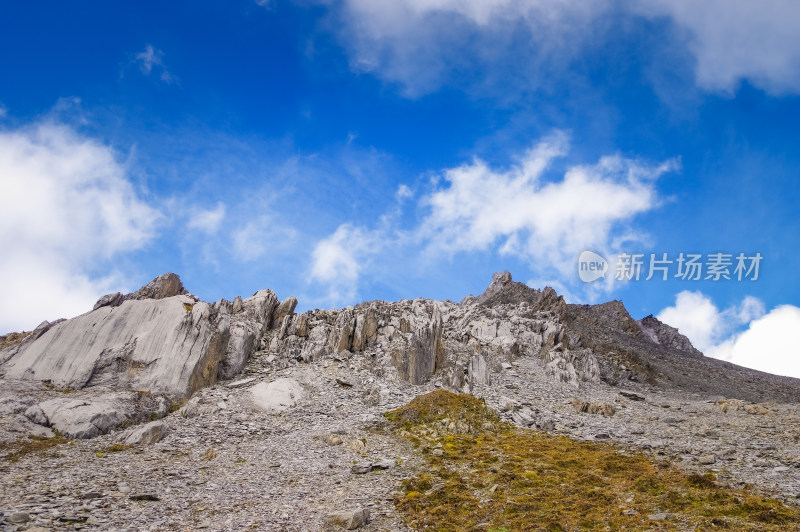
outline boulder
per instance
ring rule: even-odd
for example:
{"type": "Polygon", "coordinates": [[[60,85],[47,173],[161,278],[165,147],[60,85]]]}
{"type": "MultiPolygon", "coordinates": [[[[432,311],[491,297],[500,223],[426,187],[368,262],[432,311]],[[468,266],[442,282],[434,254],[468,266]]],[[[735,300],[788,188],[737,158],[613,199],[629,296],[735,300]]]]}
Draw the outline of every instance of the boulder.
{"type": "Polygon", "coordinates": [[[341,527],[348,530],[358,529],[369,522],[370,513],[368,509],[360,508],[359,509],[342,511],[336,512],[328,515],[326,521],[329,526],[341,527]]]}
{"type": "Polygon", "coordinates": [[[162,421],[154,421],[140,426],[129,429],[121,434],[118,440],[127,445],[138,445],[136,444],[149,445],[154,444],[162,440],[169,432],[167,424],[162,421]]]}
{"type": "Polygon", "coordinates": [[[163,299],[180,295],[189,295],[189,293],[184,287],[179,276],[173,273],[166,273],[155,278],[149,283],[135,292],[124,296],[125,300],[163,299]]]}
{"type": "Polygon", "coordinates": [[[95,310],[102,307],[109,306],[115,307],[120,305],[124,301],[124,297],[122,293],[116,292],[117,293],[108,294],[101,297],[94,305],[93,310],[95,310]]]}
{"type": "Polygon", "coordinates": [[[89,399],[58,398],[47,400],[30,407],[25,411],[25,416],[36,424],[54,428],[65,437],[81,439],[92,438],[105,433],[137,417],[135,394],[131,393],[122,394],[105,394],[89,399]]]}
{"type": "Polygon", "coordinates": [[[271,413],[277,413],[282,412],[295,405],[303,398],[304,394],[303,388],[296,380],[289,378],[281,378],[269,383],[260,383],[250,388],[250,392],[253,402],[258,408],[271,413]]]}

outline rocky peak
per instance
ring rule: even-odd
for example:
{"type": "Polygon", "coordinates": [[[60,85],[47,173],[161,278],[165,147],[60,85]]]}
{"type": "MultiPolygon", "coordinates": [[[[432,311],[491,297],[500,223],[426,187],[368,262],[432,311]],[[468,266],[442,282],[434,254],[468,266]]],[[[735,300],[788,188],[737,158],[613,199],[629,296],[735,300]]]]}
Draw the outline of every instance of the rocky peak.
{"type": "Polygon", "coordinates": [[[665,324],[656,318],[652,314],[638,321],[638,324],[645,335],[653,342],[696,357],[702,357],[702,353],[694,347],[686,336],[681,334],[677,329],[665,324]]]}
{"type": "Polygon", "coordinates": [[[483,294],[471,300],[464,300],[465,303],[492,308],[501,305],[517,305],[526,304],[528,310],[536,312],[543,311],[552,311],[558,316],[562,315],[565,308],[565,301],[552,288],[547,287],[543,290],[534,289],[523,283],[513,281],[512,276],[508,271],[493,274],[492,281],[483,294]]]}
{"type": "Polygon", "coordinates": [[[161,275],[155,278],[151,282],[134,292],[123,296],[120,292],[103,295],[94,305],[93,310],[108,306],[113,307],[120,306],[125,300],[139,300],[152,299],[157,300],[180,295],[189,295],[189,293],[184,287],[178,275],[170,272],[161,275]]]}

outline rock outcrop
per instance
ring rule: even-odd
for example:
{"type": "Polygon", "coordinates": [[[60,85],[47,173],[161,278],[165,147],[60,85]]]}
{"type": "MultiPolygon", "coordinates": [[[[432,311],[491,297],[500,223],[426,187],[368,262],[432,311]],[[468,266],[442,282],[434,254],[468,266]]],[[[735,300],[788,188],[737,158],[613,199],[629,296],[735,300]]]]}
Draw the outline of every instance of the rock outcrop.
{"type": "Polygon", "coordinates": [[[374,301],[339,310],[315,310],[300,314],[287,313],[281,321],[279,329],[274,329],[265,336],[262,346],[263,352],[277,361],[298,360],[310,362],[326,357],[347,358],[354,353],[367,353],[372,361],[373,371],[382,376],[394,376],[412,384],[423,384],[435,375],[449,388],[470,392],[474,385],[488,385],[491,381],[491,374],[518,357],[534,357],[547,367],[554,380],[574,386],[599,379],[599,367],[590,349],[570,349],[562,317],[566,306],[563,299],[550,288],[539,291],[513,281],[508,271],[495,275],[485,293],[475,298],[469,298],[459,303],[421,299],[394,302],[374,301]]]}
{"type": "Polygon", "coordinates": [[[219,378],[228,378],[238,373],[258,343],[278,303],[277,297],[269,290],[260,291],[250,298],[233,303],[223,300],[213,304],[200,301],[187,293],[178,276],[170,273],[158,277],[139,290],[121,298],[114,295],[102,297],[94,310],[72,319],[42,326],[20,345],[0,353],[6,378],[48,381],[61,388],[78,389],[101,387],[116,390],[140,390],[177,399],[189,396],[199,389],[214,383],[219,378]]]}
{"type": "Polygon", "coordinates": [[[693,346],[687,337],[679,333],[678,329],[672,327],[660,321],[651,314],[644,318],[638,321],[638,323],[643,333],[653,342],[676,350],[695,357],[703,357],[702,353],[693,346]]]}

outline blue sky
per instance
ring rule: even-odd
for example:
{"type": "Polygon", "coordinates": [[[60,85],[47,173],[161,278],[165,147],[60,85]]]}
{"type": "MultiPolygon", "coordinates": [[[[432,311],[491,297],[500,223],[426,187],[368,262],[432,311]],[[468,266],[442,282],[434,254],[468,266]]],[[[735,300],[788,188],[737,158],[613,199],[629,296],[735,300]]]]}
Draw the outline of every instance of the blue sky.
{"type": "Polygon", "coordinates": [[[796,248],[800,231],[800,97],[800,7],[789,1],[656,0],[583,2],[558,0],[239,1],[225,2],[7,2],[0,6],[0,271],[0,332],[33,328],[40,322],[83,313],[106,291],[131,291],[164,271],[179,272],[187,288],[207,301],[273,288],[280,298],[297,295],[301,309],[346,306],[363,300],[425,297],[456,300],[483,291],[494,271],[510,270],[515,279],[539,287],[551,284],[571,302],[591,303],[620,298],[636,319],[654,313],[686,334],[707,354],[777,373],[800,376],[800,251],[796,248]],[[690,281],[670,276],[669,280],[617,281],[614,270],[618,253],[663,254],[762,254],[758,280],[690,281]],[[586,284],[577,277],[577,256],[588,248],[608,258],[612,267],[606,278],[586,284]]]}

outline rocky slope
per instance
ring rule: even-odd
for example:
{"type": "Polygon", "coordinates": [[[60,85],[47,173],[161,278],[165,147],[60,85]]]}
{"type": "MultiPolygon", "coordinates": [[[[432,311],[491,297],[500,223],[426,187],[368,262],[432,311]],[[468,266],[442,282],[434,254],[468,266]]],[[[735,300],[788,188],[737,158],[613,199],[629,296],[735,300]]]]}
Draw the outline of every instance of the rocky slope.
{"type": "Polygon", "coordinates": [[[507,272],[496,275],[484,294],[458,302],[425,300],[375,301],[340,310],[315,310],[295,315],[296,298],[281,301],[266,289],[249,298],[207,304],[188,294],[173,273],[162,276],[133,294],[104,296],[91,312],[70,320],[45,325],[0,352],[0,438],[7,443],[1,469],[0,525],[12,530],[18,527],[121,529],[135,525],[145,530],[222,529],[320,530],[334,511],[371,510],[367,530],[401,530],[404,526],[390,501],[399,482],[420,467],[419,455],[405,443],[381,431],[381,414],[437,387],[481,396],[514,424],[583,439],[607,440],[700,470],[715,468],[732,484],[747,482],[792,502],[800,492],[800,383],[705,358],[680,333],[651,317],[634,321],[619,301],[593,306],[568,305],[552,289],[536,290],[513,281],[507,272]],[[53,438],[54,430],[77,440],[52,446],[50,451],[24,454],[17,438],[30,434],[53,438]]]}

